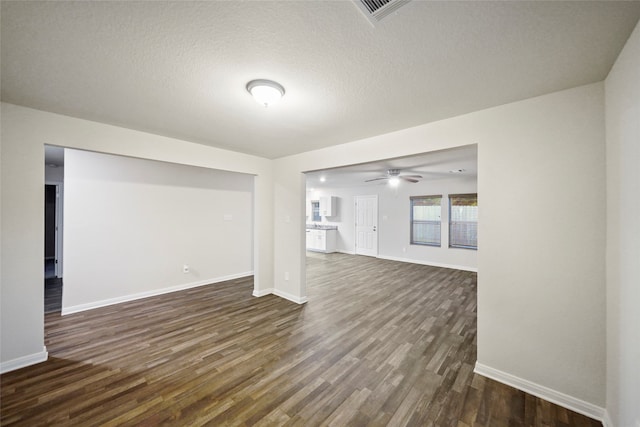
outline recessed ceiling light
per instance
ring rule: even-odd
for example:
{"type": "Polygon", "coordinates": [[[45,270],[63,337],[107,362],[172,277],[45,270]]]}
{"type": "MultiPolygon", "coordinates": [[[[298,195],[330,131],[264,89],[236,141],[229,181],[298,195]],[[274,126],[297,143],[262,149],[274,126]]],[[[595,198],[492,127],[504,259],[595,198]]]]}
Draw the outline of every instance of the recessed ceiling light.
{"type": "Polygon", "coordinates": [[[247,83],[246,87],[247,91],[251,94],[258,103],[267,107],[276,103],[284,96],[285,90],[283,86],[276,82],[269,80],[260,79],[256,80],[253,80],[247,83]]]}
{"type": "Polygon", "coordinates": [[[465,169],[453,169],[455,170],[450,170],[449,173],[461,173],[465,172],[465,169]]]}
{"type": "Polygon", "coordinates": [[[326,177],[325,176],[321,176],[320,178],[320,182],[324,182],[326,181],[326,177]]]}

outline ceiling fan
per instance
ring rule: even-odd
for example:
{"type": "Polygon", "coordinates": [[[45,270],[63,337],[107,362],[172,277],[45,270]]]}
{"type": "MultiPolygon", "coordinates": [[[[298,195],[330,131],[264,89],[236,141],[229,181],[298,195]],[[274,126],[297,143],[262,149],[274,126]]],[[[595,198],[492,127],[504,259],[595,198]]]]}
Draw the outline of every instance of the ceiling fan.
{"type": "Polygon", "coordinates": [[[386,176],[365,180],[365,182],[368,182],[380,180],[389,180],[389,182],[393,184],[397,184],[400,179],[412,183],[417,183],[423,177],[420,175],[400,175],[400,169],[388,169],[386,176]]]}

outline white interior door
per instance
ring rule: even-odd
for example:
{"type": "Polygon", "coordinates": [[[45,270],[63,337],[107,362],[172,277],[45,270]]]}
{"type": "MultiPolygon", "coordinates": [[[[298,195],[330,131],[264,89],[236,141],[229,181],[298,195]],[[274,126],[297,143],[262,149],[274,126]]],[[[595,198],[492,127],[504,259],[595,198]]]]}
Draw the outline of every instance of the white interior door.
{"type": "Polygon", "coordinates": [[[361,255],[374,256],[378,256],[378,241],[377,237],[378,221],[378,196],[355,196],[355,222],[356,244],[355,253],[361,255]]]}

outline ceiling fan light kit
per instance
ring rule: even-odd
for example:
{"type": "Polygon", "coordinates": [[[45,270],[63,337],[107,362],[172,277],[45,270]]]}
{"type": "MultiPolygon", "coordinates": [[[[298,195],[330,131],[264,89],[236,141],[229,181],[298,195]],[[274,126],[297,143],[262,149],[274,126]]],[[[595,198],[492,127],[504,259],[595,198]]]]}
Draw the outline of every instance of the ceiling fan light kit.
{"type": "Polygon", "coordinates": [[[367,180],[364,182],[370,182],[380,180],[387,180],[391,186],[397,186],[401,180],[412,183],[416,183],[423,178],[421,175],[400,175],[400,169],[387,169],[387,176],[380,177],[367,180]]]}
{"type": "Polygon", "coordinates": [[[247,83],[246,88],[248,92],[252,95],[257,102],[266,108],[278,102],[285,94],[285,90],[283,86],[274,81],[263,79],[256,79],[247,83]]]}

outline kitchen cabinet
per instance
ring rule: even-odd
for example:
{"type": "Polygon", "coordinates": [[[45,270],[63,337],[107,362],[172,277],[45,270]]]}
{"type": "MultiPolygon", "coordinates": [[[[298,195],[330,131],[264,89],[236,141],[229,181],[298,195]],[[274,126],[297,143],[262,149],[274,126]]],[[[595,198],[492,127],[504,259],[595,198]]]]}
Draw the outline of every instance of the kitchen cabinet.
{"type": "Polygon", "coordinates": [[[328,253],[336,252],[336,238],[337,230],[333,229],[306,229],[306,246],[307,250],[328,253]]]}
{"type": "Polygon", "coordinates": [[[320,211],[320,215],[324,217],[328,217],[336,215],[337,211],[337,202],[335,196],[327,196],[325,197],[321,197],[319,200],[320,211]]]}

